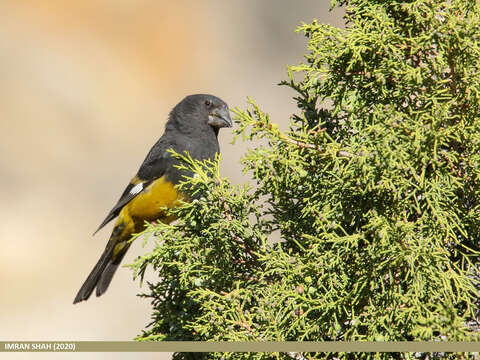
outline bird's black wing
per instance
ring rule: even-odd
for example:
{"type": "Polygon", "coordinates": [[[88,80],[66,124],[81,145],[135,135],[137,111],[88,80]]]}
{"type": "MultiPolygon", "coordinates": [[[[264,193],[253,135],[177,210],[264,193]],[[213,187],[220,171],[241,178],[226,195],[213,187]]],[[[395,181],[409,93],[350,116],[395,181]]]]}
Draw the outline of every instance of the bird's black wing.
{"type": "Polygon", "coordinates": [[[166,137],[162,135],[162,138],[153,146],[141,166],[136,175],[127,186],[118,201],[95,232],[96,233],[119,214],[122,208],[145,189],[155,180],[163,176],[171,165],[173,159],[166,150],[169,146],[166,137]]]}

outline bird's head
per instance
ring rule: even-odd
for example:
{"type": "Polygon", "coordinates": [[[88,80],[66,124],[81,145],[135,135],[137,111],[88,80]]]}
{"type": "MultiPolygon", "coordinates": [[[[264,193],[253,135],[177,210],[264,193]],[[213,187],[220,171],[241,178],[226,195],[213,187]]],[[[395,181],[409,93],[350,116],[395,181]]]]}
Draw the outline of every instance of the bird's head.
{"type": "Polygon", "coordinates": [[[208,126],[214,129],[216,135],[221,127],[232,127],[232,121],[230,117],[228,105],[222,100],[216,96],[204,94],[196,94],[194,95],[190,95],[183,99],[172,111],[169,122],[173,121],[177,129],[182,128],[186,128],[194,126],[199,126],[204,127],[208,126]]]}

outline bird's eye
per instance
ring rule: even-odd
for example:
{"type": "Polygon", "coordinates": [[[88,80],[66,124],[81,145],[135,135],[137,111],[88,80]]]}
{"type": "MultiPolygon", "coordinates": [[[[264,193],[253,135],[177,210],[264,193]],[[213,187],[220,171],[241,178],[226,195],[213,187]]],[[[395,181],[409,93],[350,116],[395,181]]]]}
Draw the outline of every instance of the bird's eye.
{"type": "Polygon", "coordinates": [[[211,105],[211,101],[209,100],[205,100],[205,104],[207,107],[211,105]]]}

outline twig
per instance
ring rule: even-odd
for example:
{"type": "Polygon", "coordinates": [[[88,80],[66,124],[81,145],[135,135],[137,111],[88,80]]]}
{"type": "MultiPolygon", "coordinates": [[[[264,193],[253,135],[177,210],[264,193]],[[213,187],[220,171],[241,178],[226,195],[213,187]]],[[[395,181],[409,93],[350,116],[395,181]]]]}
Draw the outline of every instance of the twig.
{"type": "Polygon", "coordinates": [[[309,148],[319,150],[318,146],[313,144],[304,143],[296,140],[294,140],[283,135],[280,138],[285,141],[289,143],[297,146],[301,148],[309,148]]]}
{"type": "MultiPolygon", "coordinates": [[[[289,143],[301,148],[308,148],[317,150],[321,150],[317,145],[306,143],[296,140],[287,137],[287,136],[283,135],[282,134],[281,139],[288,143],[289,143]]],[[[358,156],[367,155],[363,153],[360,153],[356,154],[356,155],[344,150],[340,150],[335,154],[339,157],[353,158],[358,156]]]]}
{"type": "MultiPolygon", "coordinates": [[[[279,138],[283,141],[296,146],[300,148],[305,148],[314,149],[318,151],[323,150],[318,145],[307,143],[297,140],[292,139],[282,133],[279,133],[279,138]]],[[[335,154],[339,157],[352,158],[360,156],[365,156],[374,157],[368,154],[362,153],[353,154],[344,150],[340,150],[335,154]]],[[[265,125],[259,122],[260,127],[266,128],[271,131],[274,129],[271,123],[268,123],[265,127],[265,125]]],[[[314,132],[322,132],[327,129],[323,128],[314,132]]]]}

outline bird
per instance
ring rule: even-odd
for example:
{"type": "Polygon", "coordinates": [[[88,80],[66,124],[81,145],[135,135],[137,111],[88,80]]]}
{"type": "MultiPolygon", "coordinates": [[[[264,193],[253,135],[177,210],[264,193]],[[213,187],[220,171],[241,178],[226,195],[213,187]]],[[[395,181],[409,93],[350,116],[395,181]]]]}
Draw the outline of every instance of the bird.
{"type": "Polygon", "coordinates": [[[171,208],[179,205],[183,201],[188,201],[187,197],[177,191],[176,185],[187,176],[194,176],[190,171],[176,168],[180,161],[171,154],[170,150],[180,153],[188,152],[192,159],[201,160],[213,160],[216,154],[220,152],[218,138],[219,129],[225,127],[233,127],[227,103],[215,96],[206,94],[195,94],[187,96],[174,107],[168,117],[163,134],[150,150],[135,176],[131,180],[115,205],[95,232],[94,235],[109,222],[117,217],[111,235],[101,256],[81,287],[74,300],[74,304],[87,300],[95,288],[97,297],[105,293],[109,286],[115,273],[131,244],[130,240],[133,234],[141,232],[145,227],[146,222],[161,221],[168,224],[173,221],[172,217],[165,214],[164,207],[171,208]]]}

